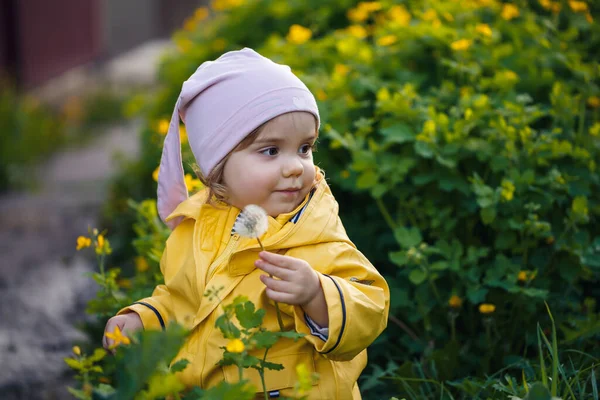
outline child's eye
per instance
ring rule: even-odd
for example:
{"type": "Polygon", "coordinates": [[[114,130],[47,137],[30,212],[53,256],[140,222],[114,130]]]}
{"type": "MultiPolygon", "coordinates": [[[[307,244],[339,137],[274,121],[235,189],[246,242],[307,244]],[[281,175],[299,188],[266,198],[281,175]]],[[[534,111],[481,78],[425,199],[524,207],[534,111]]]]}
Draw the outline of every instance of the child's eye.
{"type": "Polygon", "coordinates": [[[260,151],[260,153],[265,155],[272,156],[277,155],[278,153],[278,149],[274,147],[270,147],[260,151]]]}
{"type": "Polygon", "coordinates": [[[313,151],[314,145],[312,144],[304,144],[306,145],[302,145],[299,150],[299,153],[303,154],[307,154],[311,152],[312,149],[313,151]]]}

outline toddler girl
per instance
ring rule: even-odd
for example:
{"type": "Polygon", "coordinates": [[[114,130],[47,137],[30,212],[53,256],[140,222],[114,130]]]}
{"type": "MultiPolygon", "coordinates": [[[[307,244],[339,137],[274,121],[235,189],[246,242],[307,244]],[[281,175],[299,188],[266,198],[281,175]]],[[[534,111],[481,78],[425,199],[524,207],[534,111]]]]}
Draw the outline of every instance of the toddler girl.
{"type": "MultiPolygon", "coordinates": [[[[299,341],[281,339],[269,351],[267,361],[283,364],[282,371],[266,370],[265,379],[270,397],[288,396],[297,380],[295,366],[301,362],[320,377],[308,397],[312,399],[360,399],[357,380],[367,361],[366,349],[386,327],[389,305],[389,289],[384,279],[349,239],[338,216],[338,206],[320,169],[314,165],[312,153],[320,122],[316,101],[308,89],[289,69],[247,49],[226,53],[216,60],[203,63],[183,85],[164,144],[159,173],[157,208],[160,216],[172,230],[160,263],[165,284],[157,286],[152,295],[125,308],[107,322],[106,332],[113,331],[116,326],[126,333],[138,329],[160,329],[172,321],[182,324],[191,332],[176,359],[185,358],[191,362],[181,374],[182,381],[189,386],[211,387],[224,380],[234,382],[238,380],[237,366],[217,366],[227,341],[215,326],[215,320],[220,315],[219,300],[202,296],[207,289],[223,287],[218,297],[226,304],[239,295],[244,295],[258,307],[266,310],[263,326],[272,331],[279,330],[274,302],[279,302],[284,328],[307,334],[299,341]],[[240,211],[250,203],[262,207],[269,216],[268,231],[260,238],[266,251],[261,251],[256,239],[241,237],[232,229],[240,211]],[[185,122],[191,148],[199,167],[199,175],[206,188],[189,198],[184,180],[179,132],[179,117],[185,122]]],[[[243,375],[258,388],[263,387],[255,369],[246,369],[243,375]]],[[[104,336],[104,346],[109,347],[112,341],[104,336]]]]}

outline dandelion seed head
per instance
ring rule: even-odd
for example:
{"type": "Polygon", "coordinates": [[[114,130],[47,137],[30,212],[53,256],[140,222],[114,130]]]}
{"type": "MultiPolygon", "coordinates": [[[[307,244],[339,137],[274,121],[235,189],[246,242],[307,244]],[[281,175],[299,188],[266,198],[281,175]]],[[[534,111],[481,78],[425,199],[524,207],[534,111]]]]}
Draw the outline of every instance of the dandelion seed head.
{"type": "Polygon", "coordinates": [[[268,225],[268,217],[266,211],[258,205],[248,205],[243,210],[238,217],[233,228],[235,233],[238,233],[240,236],[254,238],[259,238],[267,231],[268,225]]]}

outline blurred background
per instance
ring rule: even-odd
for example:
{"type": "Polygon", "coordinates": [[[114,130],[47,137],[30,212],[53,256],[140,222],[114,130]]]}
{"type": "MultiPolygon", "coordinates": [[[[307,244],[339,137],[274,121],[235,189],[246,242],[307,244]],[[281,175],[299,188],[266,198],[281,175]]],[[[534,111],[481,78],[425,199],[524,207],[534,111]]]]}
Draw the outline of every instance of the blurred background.
{"type": "MultiPolygon", "coordinates": [[[[600,66],[600,2],[571,0],[325,0],[128,0],[0,0],[0,362],[0,399],[119,398],[160,398],[180,392],[174,373],[165,367],[184,338],[179,332],[165,332],[159,337],[144,336],[114,357],[105,357],[99,347],[105,321],[122,307],[148,295],[162,279],[158,264],[169,232],[156,215],[155,193],[161,147],[181,85],[203,61],[213,60],[226,51],[249,47],[291,68],[315,94],[323,121],[315,161],[325,170],[349,236],[385,277],[392,291],[388,329],[369,347],[369,363],[359,381],[363,399],[454,399],[598,399],[600,264],[600,66]],[[146,368],[126,369],[125,365],[142,365],[146,368]]],[[[191,168],[193,161],[184,126],[180,127],[188,192],[202,188],[191,168]]],[[[196,393],[189,398],[223,398],[216,394],[196,393]]],[[[232,399],[246,398],[225,383],[232,399]]]]}
{"type": "Polygon", "coordinates": [[[1,0],[0,6],[0,359],[5,366],[0,373],[0,399],[60,399],[72,397],[65,387],[74,380],[62,358],[69,353],[74,341],[85,337],[77,325],[83,323],[86,302],[95,295],[96,287],[89,274],[95,266],[94,257],[76,256],[75,239],[90,226],[96,226],[108,194],[109,182],[123,162],[139,156],[140,117],[124,116],[124,104],[134,93],[150,93],[157,83],[157,70],[161,54],[171,46],[170,36],[203,1],[131,0],[63,0],[53,1],[21,0],[1,0]]]}

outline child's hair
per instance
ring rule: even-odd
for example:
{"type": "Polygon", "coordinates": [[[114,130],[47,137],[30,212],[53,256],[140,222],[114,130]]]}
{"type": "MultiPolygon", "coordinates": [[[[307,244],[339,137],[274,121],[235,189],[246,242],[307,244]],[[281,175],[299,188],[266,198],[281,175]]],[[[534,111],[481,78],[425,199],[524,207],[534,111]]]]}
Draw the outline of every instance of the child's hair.
{"type": "Polygon", "coordinates": [[[223,182],[224,167],[231,154],[245,149],[251,145],[262,131],[268,122],[266,122],[258,127],[249,134],[232,150],[224,158],[218,162],[208,175],[205,177],[200,168],[197,164],[193,164],[193,170],[198,178],[208,190],[208,196],[205,203],[216,206],[221,202],[227,202],[227,189],[223,182]]]}
{"type": "MultiPolygon", "coordinates": [[[[235,152],[243,150],[250,146],[254,142],[270,121],[267,121],[252,131],[232,150],[221,160],[219,161],[207,176],[203,174],[199,166],[195,163],[191,166],[197,177],[208,190],[208,196],[205,203],[217,206],[221,203],[226,203],[228,197],[227,192],[227,188],[223,183],[224,168],[227,161],[231,155],[235,152]]],[[[324,171],[319,168],[319,170],[324,176],[324,171]]]]}

